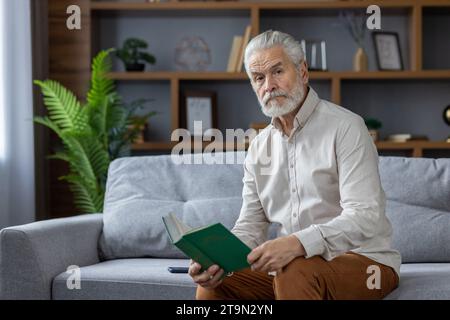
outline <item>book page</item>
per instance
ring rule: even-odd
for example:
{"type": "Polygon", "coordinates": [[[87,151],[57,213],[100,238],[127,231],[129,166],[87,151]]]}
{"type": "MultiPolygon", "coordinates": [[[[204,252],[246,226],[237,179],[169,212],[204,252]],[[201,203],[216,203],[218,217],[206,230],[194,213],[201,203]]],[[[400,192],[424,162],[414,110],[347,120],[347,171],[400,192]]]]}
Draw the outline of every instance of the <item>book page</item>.
{"type": "Polygon", "coordinates": [[[177,242],[185,233],[189,232],[192,228],[182,222],[172,213],[170,213],[170,214],[162,218],[171,239],[173,243],[177,242]]]}

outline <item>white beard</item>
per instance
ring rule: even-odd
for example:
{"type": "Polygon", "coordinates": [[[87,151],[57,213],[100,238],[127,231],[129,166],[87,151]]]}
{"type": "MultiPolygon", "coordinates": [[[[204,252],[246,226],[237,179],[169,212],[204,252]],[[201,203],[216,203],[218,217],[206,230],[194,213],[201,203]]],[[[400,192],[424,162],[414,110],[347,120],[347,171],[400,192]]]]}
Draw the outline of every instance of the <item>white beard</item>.
{"type": "Polygon", "coordinates": [[[303,99],[305,93],[302,86],[300,82],[297,82],[297,85],[293,89],[291,94],[287,94],[286,92],[279,90],[268,93],[262,99],[258,99],[261,106],[262,111],[266,116],[271,117],[279,117],[289,113],[295,110],[299,105],[303,99]],[[285,96],[285,102],[281,104],[275,99],[270,99],[279,96],[285,96]]]}

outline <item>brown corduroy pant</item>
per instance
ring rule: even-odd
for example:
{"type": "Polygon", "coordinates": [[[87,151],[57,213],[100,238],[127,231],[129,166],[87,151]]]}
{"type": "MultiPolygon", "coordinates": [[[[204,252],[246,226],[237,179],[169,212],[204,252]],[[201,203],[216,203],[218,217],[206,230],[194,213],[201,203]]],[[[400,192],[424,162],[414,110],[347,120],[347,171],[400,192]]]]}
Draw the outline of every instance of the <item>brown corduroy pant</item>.
{"type": "Polygon", "coordinates": [[[245,269],[225,278],[222,283],[214,289],[207,289],[198,285],[196,299],[201,300],[221,299],[226,300],[255,300],[260,299],[264,300],[331,299],[345,300],[350,299],[381,299],[391,292],[398,286],[399,280],[397,273],[392,268],[374,261],[360,254],[349,252],[328,261],[319,256],[308,258],[300,257],[293,260],[279,273],[274,277],[266,273],[245,269]],[[379,276],[378,283],[375,277],[379,276]]]}

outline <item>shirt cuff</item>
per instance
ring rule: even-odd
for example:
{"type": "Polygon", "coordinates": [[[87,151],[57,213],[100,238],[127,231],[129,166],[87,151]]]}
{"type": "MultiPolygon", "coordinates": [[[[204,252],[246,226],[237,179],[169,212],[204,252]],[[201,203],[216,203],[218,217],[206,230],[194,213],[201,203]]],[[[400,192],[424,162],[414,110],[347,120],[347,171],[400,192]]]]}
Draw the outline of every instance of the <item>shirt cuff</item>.
{"type": "Polygon", "coordinates": [[[325,248],[323,239],[320,230],[314,225],[312,225],[307,228],[302,230],[295,233],[294,234],[299,240],[305,249],[306,255],[305,257],[308,258],[318,255],[320,255],[324,252],[325,248]]]}

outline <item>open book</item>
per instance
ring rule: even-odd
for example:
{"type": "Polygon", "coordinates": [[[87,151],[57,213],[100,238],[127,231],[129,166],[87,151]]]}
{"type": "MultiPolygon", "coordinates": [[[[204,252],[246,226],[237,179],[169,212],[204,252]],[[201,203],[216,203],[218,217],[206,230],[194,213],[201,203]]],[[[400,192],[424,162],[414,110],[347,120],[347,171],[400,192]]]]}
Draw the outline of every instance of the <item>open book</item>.
{"type": "Polygon", "coordinates": [[[194,229],[184,224],[172,213],[167,216],[162,218],[172,243],[188,256],[202,266],[202,270],[205,270],[215,263],[225,270],[225,275],[232,272],[246,268],[250,266],[247,261],[247,256],[252,250],[220,223],[218,223],[194,229]]]}

